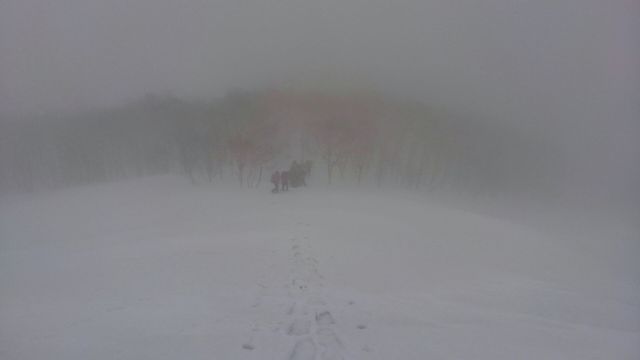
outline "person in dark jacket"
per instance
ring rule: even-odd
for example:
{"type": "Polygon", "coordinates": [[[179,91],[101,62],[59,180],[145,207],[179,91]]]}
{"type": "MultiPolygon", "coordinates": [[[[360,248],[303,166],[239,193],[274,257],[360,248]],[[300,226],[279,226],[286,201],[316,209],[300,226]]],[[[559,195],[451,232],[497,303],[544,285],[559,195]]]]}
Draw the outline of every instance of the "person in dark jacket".
{"type": "Polygon", "coordinates": [[[297,161],[293,161],[291,165],[289,170],[289,174],[291,182],[291,185],[295,188],[301,185],[302,184],[301,177],[301,170],[300,166],[297,161]]]}
{"type": "Polygon", "coordinates": [[[274,189],[272,189],[272,193],[277,193],[279,190],[279,188],[281,180],[281,175],[279,171],[277,171],[273,173],[271,177],[271,181],[274,185],[274,189]]]}

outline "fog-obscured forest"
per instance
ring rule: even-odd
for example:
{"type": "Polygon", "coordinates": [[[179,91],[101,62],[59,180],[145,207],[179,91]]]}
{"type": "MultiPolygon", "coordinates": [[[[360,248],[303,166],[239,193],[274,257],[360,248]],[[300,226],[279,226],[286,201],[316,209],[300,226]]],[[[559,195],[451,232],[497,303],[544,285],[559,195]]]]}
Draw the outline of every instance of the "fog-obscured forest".
{"type": "Polygon", "coordinates": [[[563,167],[563,153],[542,134],[526,133],[513,127],[482,122],[445,109],[370,93],[335,94],[324,92],[269,91],[234,92],[222,98],[209,101],[189,101],[170,96],[147,96],[122,106],[48,118],[2,124],[2,141],[0,182],[3,192],[49,190],[68,186],[126,179],[139,176],[175,173],[189,177],[193,182],[216,182],[233,179],[243,186],[252,187],[265,180],[274,169],[287,166],[292,161],[314,161],[314,172],[322,172],[321,182],[390,186],[427,191],[441,189],[477,194],[501,194],[536,193],[551,196],[561,190],[552,175],[563,167]]]}
{"type": "Polygon", "coordinates": [[[375,185],[512,198],[560,199],[591,206],[637,208],[640,178],[638,167],[638,70],[636,4],[623,0],[604,6],[598,1],[552,1],[519,3],[497,0],[484,4],[463,0],[455,3],[403,1],[393,8],[383,3],[336,2],[300,4],[271,0],[259,5],[192,0],[185,4],[145,1],[64,1],[59,4],[38,0],[2,2],[0,10],[0,193],[41,191],[155,174],[183,174],[197,183],[233,178],[246,187],[263,180],[259,174],[286,167],[294,160],[313,160],[318,183],[375,185]]]}
{"type": "Polygon", "coordinates": [[[50,359],[77,360],[227,360],[447,360],[640,359],[640,0],[0,0],[0,360],[50,359]]]}

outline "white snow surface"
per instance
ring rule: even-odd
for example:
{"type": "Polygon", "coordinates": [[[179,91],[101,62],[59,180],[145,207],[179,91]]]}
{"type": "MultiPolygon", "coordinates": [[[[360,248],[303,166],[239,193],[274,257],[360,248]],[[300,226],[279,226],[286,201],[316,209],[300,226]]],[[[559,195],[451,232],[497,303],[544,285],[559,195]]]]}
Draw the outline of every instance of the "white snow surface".
{"type": "Polygon", "coordinates": [[[438,204],[414,194],[309,187],[271,195],[267,189],[241,189],[231,186],[193,186],[179,177],[165,176],[72,189],[24,198],[5,199],[0,205],[0,359],[137,359],[291,359],[475,359],[640,359],[640,280],[637,262],[640,248],[636,230],[619,226],[578,237],[526,226],[438,204]]]}

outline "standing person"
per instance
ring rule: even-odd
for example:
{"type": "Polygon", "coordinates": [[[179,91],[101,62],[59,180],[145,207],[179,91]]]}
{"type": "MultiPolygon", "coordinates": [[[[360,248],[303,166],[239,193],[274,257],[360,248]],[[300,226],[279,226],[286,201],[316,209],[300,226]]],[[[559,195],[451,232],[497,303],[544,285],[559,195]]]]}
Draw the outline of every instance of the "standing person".
{"type": "Polygon", "coordinates": [[[300,167],[298,163],[294,160],[291,165],[289,170],[289,174],[291,179],[291,185],[295,188],[299,186],[300,186],[301,182],[300,181],[300,167]]]}
{"type": "Polygon", "coordinates": [[[284,191],[288,191],[289,189],[289,172],[287,171],[283,171],[281,174],[281,190],[284,191]]]}
{"type": "Polygon", "coordinates": [[[279,191],[279,187],[281,180],[281,175],[279,171],[277,171],[273,173],[271,177],[271,181],[274,185],[274,189],[272,189],[272,193],[276,193],[279,191]]]}

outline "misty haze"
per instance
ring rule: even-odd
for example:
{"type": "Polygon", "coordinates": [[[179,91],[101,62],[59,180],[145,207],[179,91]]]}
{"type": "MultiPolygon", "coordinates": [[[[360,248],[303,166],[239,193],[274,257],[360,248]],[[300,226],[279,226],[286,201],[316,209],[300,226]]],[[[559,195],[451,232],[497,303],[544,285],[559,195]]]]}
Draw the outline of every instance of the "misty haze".
{"type": "Polygon", "coordinates": [[[451,1],[271,0],[0,0],[0,359],[169,359],[280,359],[284,360],[425,359],[640,359],[640,48],[640,3],[632,0],[451,1]]]}

